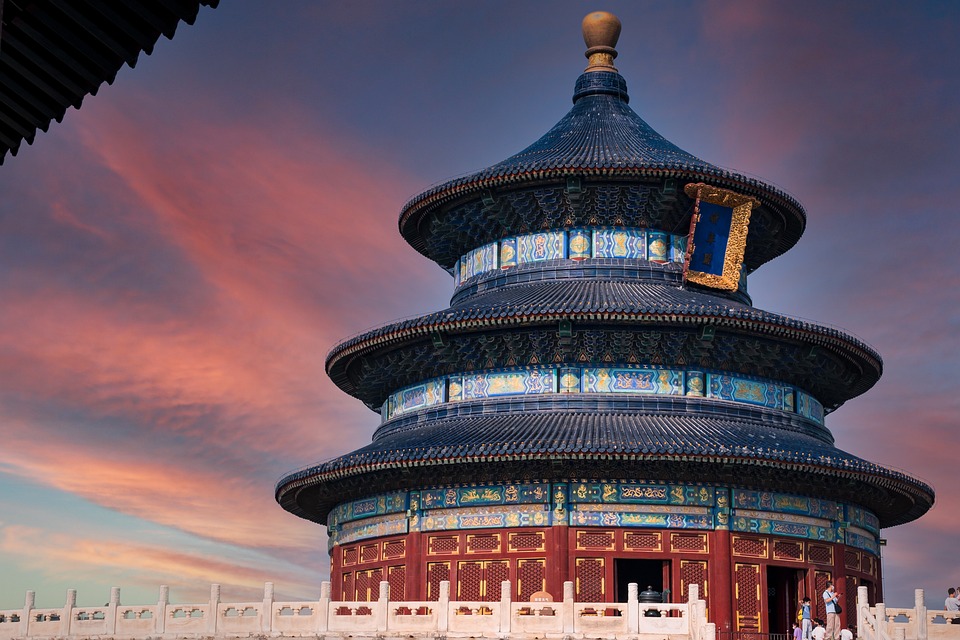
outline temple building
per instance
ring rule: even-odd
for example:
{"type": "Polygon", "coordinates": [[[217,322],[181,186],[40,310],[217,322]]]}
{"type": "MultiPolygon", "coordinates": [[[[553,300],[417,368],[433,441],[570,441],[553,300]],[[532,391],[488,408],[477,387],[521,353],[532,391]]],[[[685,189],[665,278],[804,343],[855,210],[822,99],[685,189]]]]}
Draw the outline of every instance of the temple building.
{"type": "Polygon", "coordinates": [[[428,189],[403,207],[398,224],[404,240],[453,276],[453,295],[448,309],[386,325],[340,343],[328,355],[325,368],[336,385],[381,415],[369,446],[285,476],[276,486],[276,499],[289,512],[328,527],[334,600],[376,600],[381,580],[389,582],[391,600],[436,599],[443,580],[458,600],[498,600],[505,579],[517,601],[543,590],[560,600],[564,581],[573,581],[578,602],[625,602],[628,582],[660,592],[669,601],[685,601],[689,585],[698,584],[718,630],[781,631],[788,628],[799,598],[810,595],[825,618],[820,595],[829,579],[837,583],[847,612],[854,612],[857,587],[866,586],[873,602],[881,598],[880,529],[913,521],[933,506],[934,491],[919,480],[837,449],[828,425],[829,414],[879,381],[882,359],[870,346],[843,331],[755,308],[746,287],[750,274],[795,245],[804,231],[807,215],[796,199],[767,183],[712,165],[668,142],[630,108],[626,82],[614,65],[620,21],[600,11],[583,19],[589,65],[575,82],[572,110],[540,139],[500,164],[428,189]]]}

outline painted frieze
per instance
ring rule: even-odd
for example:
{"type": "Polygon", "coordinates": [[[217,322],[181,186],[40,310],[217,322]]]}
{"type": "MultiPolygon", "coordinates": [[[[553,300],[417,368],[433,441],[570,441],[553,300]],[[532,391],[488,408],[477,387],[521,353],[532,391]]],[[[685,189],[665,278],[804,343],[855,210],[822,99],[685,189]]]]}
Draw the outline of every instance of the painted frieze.
{"type": "Polygon", "coordinates": [[[645,260],[647,256],[646,251],[646,232],[642,229],[603,229],[593,231],[593,239],[594,257],[601,258],[613,258],[645,260]]]}

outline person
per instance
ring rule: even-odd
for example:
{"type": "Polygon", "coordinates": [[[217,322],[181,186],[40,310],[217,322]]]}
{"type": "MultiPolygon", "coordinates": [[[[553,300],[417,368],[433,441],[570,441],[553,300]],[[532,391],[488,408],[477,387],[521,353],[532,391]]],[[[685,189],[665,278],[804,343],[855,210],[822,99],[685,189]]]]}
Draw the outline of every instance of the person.
{"type": "Polygon", "coordinates": [[[811,633],[813,629],[811,610],[811,601],[809,597],[804,597],[799,604],[801,612],[801,640],[811,640],[811,633]]]}
{"type": "Polygon", "coordinates": [[[814,627],[811,633],[812,640],[825,640],[826,632],[823,625],[823,620],[817,619],[813,621],[814,627]]]}
{"type": "Polygon", "coordinates": [[[853,629],[855,628],[851,625],[841,630],[840,635],[840,640],[854,640],[854,634],[853,629]]]}
{"type": "Polygon", "coordinates": [[[802,640],[802,632],[801,628],[796,622],[792,622],[792,634],[793,640],[802,640]]]}
{"type": "Polygon", "coordinates": [[[826,622],[825,635],[828,640],[839,640],[840,621],[836,609],[837,602],[841,594],[834,591],[834,583],[828,580],[825,590],[822,595],[825,605],[827,620],[826,622]]]}
{"type": "Polygon", "coordinates": [[[957,598],[957,590],[952,587],[948,589],[948,594],[945,600],[945,611],[960,611],[960,599],[957,598]]]}

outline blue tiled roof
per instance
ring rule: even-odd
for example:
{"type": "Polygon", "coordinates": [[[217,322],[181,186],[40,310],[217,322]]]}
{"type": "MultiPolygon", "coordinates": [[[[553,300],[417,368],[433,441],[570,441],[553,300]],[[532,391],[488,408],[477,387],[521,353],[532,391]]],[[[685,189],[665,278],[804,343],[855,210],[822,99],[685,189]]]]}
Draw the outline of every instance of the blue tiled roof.
{"type": "Polygon", "coordinates": [[[338,482],[377,470],[444,465],[488,464],[509,460],[592,459],[619,460],[627,466],[666,460],[681,461],[691,469],[703,465],[697,479],[706,483],[719,481],[712,465],[735,462],[741,482],[748,485],[751,469],[772,467],[808,475],[811,486],[825,477],[861,481],[890,493],[879,499],[861,493],[852,498],[876,511],[886,527],[913,519],[932,505],[932,489],[916,479],[841,451],[824,439],[754,421],[700,415],[593,412],[586,413],[534,411],[530,412],[459,417],[428,421],[421,426],[392,433],[356,451],[284,478],[278,485],[278,495],[294,486],[319,485],[338,482]]]}
{"type": "Polygon", "coordinates": [[[882,359],[876,351],[860,340],[836,329],[764,311],[735,301],[696,290],[654,282],[591,279],[540,282],[500,287],[471,297],[444,310],[386,325],[342,342],[327,355],[326,371],[338,385],[351,393],[352,387],[343,371],[354,354],[394,347],[410,340],[420,340],[433,331],[454,332],[496,327],[500,329],[535,322],[554,322],[562,317],[595,322],[652,322],[681,325],[694,325],[708,322],[716,327],[815,344],[828,345],[856,363],[857,374],[847,389],[836,389],[837,398],[821,398],[828,407],[868,390],[878,380],[882,370],[882,359]]]}
{"type": "Polygon", "coordinates": [[[552,175],[560,176],[569,173],[612,176],[671,175],[735,186],[760,197],[761,201],[777,200],[792,208],[801,232],[805,218],[802,206],[788,194],[759,180],[717,167],[681,149],[656,132],[628,106],[625,81],[619,74],[611,72],[589,72],[578,79],[572,110],[541,138],[522,151],[501,162],[475,173],[460,177],[434,187],[418,195],[404,206],[400,221],[401,230],[405,226],[406,220],[421,213],[422,207],[448,196],[521,180],[534,180],[552,175]]]}

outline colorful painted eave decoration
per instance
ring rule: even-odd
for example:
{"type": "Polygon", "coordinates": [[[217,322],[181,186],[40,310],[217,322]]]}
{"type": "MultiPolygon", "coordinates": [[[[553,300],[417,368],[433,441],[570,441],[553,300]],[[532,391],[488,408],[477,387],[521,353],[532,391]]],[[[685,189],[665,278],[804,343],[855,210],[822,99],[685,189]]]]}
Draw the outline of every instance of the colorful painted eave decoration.
{"type": "Polygon", "coordinates": [[[738,288],[752,209],[760,204],[755,198],[702,183],[686,184],[684,191],[690,197],[695,199],[694,214],[692,218],[684,274],[685,280],[711,288],[732,291],[738,288]]]}

